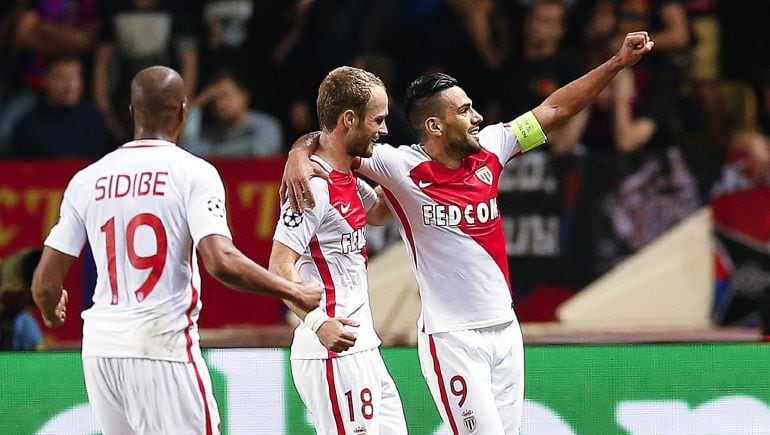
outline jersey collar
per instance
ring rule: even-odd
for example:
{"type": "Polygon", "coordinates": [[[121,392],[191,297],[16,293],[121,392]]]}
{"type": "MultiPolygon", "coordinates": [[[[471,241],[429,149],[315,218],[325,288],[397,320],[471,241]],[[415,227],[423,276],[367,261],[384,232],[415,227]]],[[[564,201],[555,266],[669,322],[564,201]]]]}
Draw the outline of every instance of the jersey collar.
{"type": "Polygon", "coordinates": [[[120,148],[144,148],[148,147],[171,146],[177,146],[172,142],[160,139],[140,139],[138,140],[131,141],[121,146],[120,148]]]}

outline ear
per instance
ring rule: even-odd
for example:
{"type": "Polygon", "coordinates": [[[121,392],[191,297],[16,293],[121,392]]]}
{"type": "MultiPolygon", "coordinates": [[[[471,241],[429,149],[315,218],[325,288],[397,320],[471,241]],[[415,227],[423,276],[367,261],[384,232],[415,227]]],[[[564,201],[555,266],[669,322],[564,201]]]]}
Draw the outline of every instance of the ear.
{"type": "Polygon", "coordinates": [[[351,128],[355,124],[356,118],[355,112],[352,110],[347,110],[343,113],[342,117],[344,124],[347,128],[351,128]]]}
{"type": "Polygon", "coordinates": [[[129,105],[129,114],[131,119],[134,119],[134,110],[132,105],[129,105]]]}
{"type": "Polygon", "coordinates": [[[441,136],[442,134],[442,128],[441,121],[436,117],[430,117],[426,119],[424,124],[426,132],[430,135],[434,135],[441,136]]]}
{"type": "Polygon", "coordinates": [[[184,121],[186,117],[188,110],[187,103],[185,99],[180,106],[178,113],[178,120],[180,121],[184,121]]]}

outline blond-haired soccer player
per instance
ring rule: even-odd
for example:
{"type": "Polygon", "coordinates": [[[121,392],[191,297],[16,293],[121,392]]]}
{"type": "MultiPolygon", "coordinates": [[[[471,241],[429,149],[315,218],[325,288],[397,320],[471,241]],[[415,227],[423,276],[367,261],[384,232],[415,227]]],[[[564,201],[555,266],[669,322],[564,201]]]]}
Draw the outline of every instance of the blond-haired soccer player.
{"type": "Polygon", "coordinates": [[[371,156],[374,142],[387,133],[385,119],[388,113],[388,98],[382,81],[367,71],[350,67],[340,67],[330,72],[318,88],[317,111],[322,130],[318,139],[320,145],[310,158],[320,166],[328,179],[317,177],[310,180],[309,186],[315,198],[315,206],[295,214],[287,201],[283,205],[275,233],[269,268],[290,279],[311,279],[324,283],[324,293],[320,307],[308,313],[288,304],[303,321],[296,329],[291,351],[292,373],[296,387],[303,401],[312,414],[317,433],[333,435],[351,434],[407,434],[399,393],[384,364],[378,348],[381,343],[374,329],[369,299],[367,276],[366,222],[381,224],[391,217],[388,209],[371,188],[350,170],[354,158],[371,156]]]}

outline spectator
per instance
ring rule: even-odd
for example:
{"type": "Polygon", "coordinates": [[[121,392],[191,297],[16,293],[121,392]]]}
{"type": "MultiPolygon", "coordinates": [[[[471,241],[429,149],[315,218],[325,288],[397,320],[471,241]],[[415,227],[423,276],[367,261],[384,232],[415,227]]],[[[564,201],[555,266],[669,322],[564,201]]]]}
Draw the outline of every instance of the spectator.
{"type": "Polygon", "coordinates": [[[587,129],[581,142],[591,151],[629,153],[645,147],[656,148],[667,148],[678,145],[680,134],[680,127],[672,122],[675,118],[676,109],[667,100],[650,102],[635,108],[636,94],[633,73],[629,71],[622,71],[610,86],[602,92],[591,110],[587,129]]]}
{"type": "MultiPolygon", "coordinates": [[[[501,121],[500,113],[523,113],[529,108],[536,106],[555,90],[575,79],[583,73],[584,68],[581,62],[560,46],[567,29],[567,7],[562,0],[534,0],[526,10],[521,42],[511,57],[507,58],[495,82],[494,88],[489,91],[495,95],[486,119],[491,123],[501,121]]],[[[562,153],[572,148],[578,140],[587,117],[585,113],[581,113],[566,124],[549,134],[550,149],[557,153],[562,153]]]]}
{"type": "Polygon", "coordinates": [[[250,77],[250,73],[255,69],[254,64],[261,60],[251,52],[252,32],[255,9],[255,0],[203,0],[201,15],[202,37],[200,42],[201,52],[201,58],[206,60],[200,66],[201,77],[204,82],[208,82],[220,68],[230,68],[250,77]]]}
{"type": "Polygon", "coordinates": [[[282,151],[282,132],[280,122],[272,116],[265,113],[249,110],[250,94],[246,84],[236,73],[224,71],[215,77],[193,102],[184,136],[182,142],[187,150],[200,156],[209,157],[236,157],[280,155],[282,151]],[[206,106],[210,106],[213,121],[209,123],[203,122],[204,115],[203,111],[206,106]]]}
{"type": "Polygon", "coordinates": [[[23,158],[80,157],[97,157],[105,151],[108,138],[107,126],[103,116],[96,107],[83,100],[84,81],[82,63],[77,58],[65,57],[50,61],[44,81],[44,95],[35,109],[20,120],[13,133],[10,157],[23,158]]]}
{"type": "Polygon", "coordinates": [[[43,89],[45,76],[51,56],[77,56],[89,63],[90,55],[95,45],[99,25],[95,8],[96,0],[72,0],[50,1],[38,0],[32,1],[16,0],[5,2],[0,8],[0,45],[3,54],[0,76],[0,97],[4,100],[0,105],[0,154],[5,154],[10,146],[10,136],[17,121],[35,106],[34,92],[43,89]]]}
{"type": "Polygon", "coordinates": [[[100,6],[100,19],[103,24],[99,42],[94,58],[93,83],[93,97],[97,106],[103,111],[115,136],[119,141],[128,137],[130,121],[126,116],[129,102],[128,93],[131,78],[142,69],[155,65],[172,66],[179,70],[185,83],[187,95],[193,95],[197,89],[198,57],[195,34],[196,30],[195,21],[188,9],[183,8],[183,3],[170,0],[105,0],[100,6]],[[113,109],[116,103],[119,109],[113,109]]]}
{"type": "Polygon", "coordinates": [[[33,305],[31,290],[32,275],[41,255],[41,249],[28,248],[21,250],[5,259],[0,265],[0,350],[40,350],[43,346],[43,339],[39,325],[27,308],[33,305]]]}
{"type": "MultiPolygon", "coordinates": [[[[417,138],[406,117],[404,105],[398,95],[394,96],[389,93],[388,98],[389,102],[388,106],[389,110],[387,121],[389,133],[386,140],[391,144],[395,146],[417,143],[417,138]]],[[[386,89],[395,89],[394,80],[395,69],[392,60],[386,55],[381,53],[373,52],[362,55],[356,58],[353,65],[359,68],[369,71],[382,80],[386,89]]]]}
{"type": "Polygon", "coordinates": [[[770,241],[770,139],[753,130],[742,130],[731,135],[730,147],[721,178],[712,191],[710,204],[713,214],[717,244],[717,284],[714,308],[717,323],[724,325],[759,325],[766,340],[770,337],[770,285],[766,278],[770,272],[770,256],[766,247],[770,241]]]}

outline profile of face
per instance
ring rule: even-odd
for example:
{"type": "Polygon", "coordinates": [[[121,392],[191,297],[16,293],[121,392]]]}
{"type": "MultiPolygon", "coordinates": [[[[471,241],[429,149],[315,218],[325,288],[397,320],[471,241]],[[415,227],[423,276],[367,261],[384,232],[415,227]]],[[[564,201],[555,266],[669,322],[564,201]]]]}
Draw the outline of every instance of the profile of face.
{"type": "Polygon", "coordinates": [[[377,86],[372,89],[371,96],[367,104],[365,113],[350,129],[348,135],[348,154],[360,157],[371,157],[373,150],[373,145],[382,137],[386,136],[388,132],[385,120],[388,114],[388,98],[386,90],[381,86],[377,86]]]}
{"type": "Polygon", "coordinates": [[[537,44],[556,43],[560,42],[565,32],[565,27],[566,5],[547,2],[537,2],[532,5],[527,14],[524,24],[524,34],[527,42],[531,44],[537,44]]]}
{"type": "Polygon", "coordinates": [[[480,127],[483,117],[472,107],[472,102],[463,89],[458,86],[453,86],[442,91],[438,97],[444,101],[443,114],[437,118],[437,127],[441,129],[442,138],[449,152],[464,156],[470,155],[480,151],[479,135],[480,127]]]}
{"type": "Polygon", "coordinates": [[[213,113],[216,119],[220,122],[227,125],[236,123],[246,115],[249,109],[249,104],[250,96],[248,92],[238,87],[232,79],[228,78],[223,78],[217,85],[217,90],[214,97],[213,104],[213,113]]]}
{"type": "Polygon", "coordinates": [[[50,106],[57,107],[70,107],[78,104],[81,100],[83,92],[83,81],[82,64],[77,60],[68,60],[58,62],[51,66],[45,77],[45,92],[46,100],[50,106]]]}

